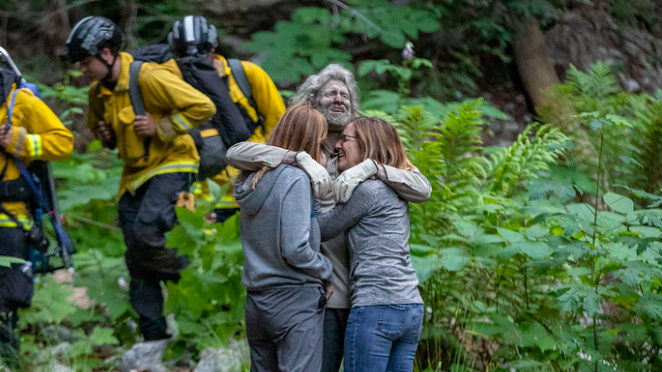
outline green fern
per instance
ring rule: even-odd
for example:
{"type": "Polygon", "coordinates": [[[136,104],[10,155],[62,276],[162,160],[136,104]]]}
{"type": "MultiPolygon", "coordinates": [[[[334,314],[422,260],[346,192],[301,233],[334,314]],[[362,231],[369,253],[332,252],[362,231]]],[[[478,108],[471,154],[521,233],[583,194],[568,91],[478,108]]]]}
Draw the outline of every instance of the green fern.
{"type": "Polygon", "coordinates": [[[557,162],[565,149],[568,138],[558,130],[548,125],[533,126],[528,127],[520,134],[515,142],[509,147],[496,147],[485,150],[488,155],[490,168],[488,177],[486,177],[485,189],[496,195],[503,196],[510,195],[515,186],[537,178],[540,172],[549,171],[549,164],[557,162]]]}

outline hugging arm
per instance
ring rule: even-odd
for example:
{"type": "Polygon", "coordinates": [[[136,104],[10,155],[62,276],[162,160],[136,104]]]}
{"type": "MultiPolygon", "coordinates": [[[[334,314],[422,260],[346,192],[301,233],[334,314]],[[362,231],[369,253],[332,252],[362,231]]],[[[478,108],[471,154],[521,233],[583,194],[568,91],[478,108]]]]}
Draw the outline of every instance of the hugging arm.
{"type": "Polygon", "coordinates": [[[285,149],[260,143],[245,141],[234,145],[227,151],[227,160],[229,165],[238,169],[245,170],[256,171],[266,166],[270,168],[274,168],[281,164],[290,164],[295,165],[301,169],[309,176],[315,197],[324,197],[330,188],[331,180],[329,175],[325,168],[315,161],[305,152],[298,152],[289,151],[285,149]]]}
{"type": "Polygon", "coordinates": [[[361,219],[369,213],[372,206],[376,204],[375,196],[370,191],[368,187],[363,187],[359,186],[356,190],[354,197],[344,204],[338,204],[326,214],[317,215],[318,222],[320,227],[322,241],[328,240],[342,233],[358,223],[361,219]]]}
{"type": "Polygon", "coordinates": [[[409,202],[416,203],[424,202],[430,199],[431,191],[431,185],[429,181],[415,166],[411,171],[400,169],[390,166],[379,164],[371,159],[367,159],[351,168],[344,171],[334,182],[333,188],[335,200],[340,203],[347,202],[351,197],[356,187],[370,177],[375,176],[380,180],[393,189],[400,197],[409,202]]]}

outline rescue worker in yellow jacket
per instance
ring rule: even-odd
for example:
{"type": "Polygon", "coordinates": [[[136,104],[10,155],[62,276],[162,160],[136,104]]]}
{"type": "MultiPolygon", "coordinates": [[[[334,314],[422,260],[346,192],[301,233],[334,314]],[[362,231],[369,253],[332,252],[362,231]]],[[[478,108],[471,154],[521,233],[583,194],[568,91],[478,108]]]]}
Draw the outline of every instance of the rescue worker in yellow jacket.
{"type": "MultiPolygon", "coordinates": [[[[188,15],[175,22],[168,37],[169,44],[176,57],[183,57],[191,55],[205,56],[216,68],[226,84],[233,102],[238,106],[243,117],[255,123],[257,128],[248,141],[255,142],[264,142],[276,125],[285,110],[285,105],[276,86],[266,72],[260,67],[248,61],[241,61],[241,65],[252,91],[252,102],[244,95],[226,58],[215,52],[218,45],[218,37],[216,28],[205,17],[188,15]]],[[[211,179],[221,186],[228,185],[228,190],[215,211],[218,222],[222,222],[239,210],[232,194],[232,188],[230,180],[236,177],[241,171],[228,166],[225,170],[211,179]]],[[[162,65],[180,76],[182,75],[175,60],[169,60],[162,65]]],[[[206,181],[202,181],[202,195],[208,194],[206,181]]]]}
{"type": "Polygon", "coordinates": [[[33,294],[33,279],[29,259],[30,236],[34,237],[38,228],[33,224],[34,218],[28,205],[35,196],[22,176],[15,160],[19,160],[27,167],[35,160],[51,161],[62,160],[70,156],[73,150],[73,135],[60,121],[50,108],[28,89],[19,89],[15,96],[10,126],[6,125],[9,119],[8,110],[19,79],[12,70],[0,68],[0,256],[21,258],[27,262],[22,264],[13,264],[9,267],[0,267],[0,366],[3,362],[11,368],[17,368],[20,334],[17,324],[18,318],[17,309],[30,307],[33,294]]]}
{"type": "Polygon", "coordinates": [[[124,164],[120,184],[118,209],[119,219],[127,249],[125,257],[131,279],[129,290],[131,304],[139,315],[139,327],[146,341],[168,338],[160,282],[165,280],[178,281],[180,272],[187,264],[185,257],[178,257],[175,249],[166,249],[165,233],[173,228],[176,221],[175,206],[179,195],[189,189],[197,171],[199,159],[193,140],[187,131],[215,114],[215,107],[209,98],[157,63],[143,63],[138,78],[141,95],[147,114],[135,115],[129,93],[129,71],[133,58],[129,53],[119,52],[124,36],[112,21],[102,17],[87,17],[77,23],[69,34],[64,57],[77,66],[84,76],[93,81],[89,90],[88,126],[100,137],[104,145],[111,148],[117,147],[124,164]]]}

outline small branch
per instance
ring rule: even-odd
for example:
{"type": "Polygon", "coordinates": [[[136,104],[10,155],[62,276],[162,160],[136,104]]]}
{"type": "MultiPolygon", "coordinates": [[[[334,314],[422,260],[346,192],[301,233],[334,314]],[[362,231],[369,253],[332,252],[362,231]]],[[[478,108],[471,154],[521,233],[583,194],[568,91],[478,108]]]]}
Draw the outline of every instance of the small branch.
{"type": "Polygon", "coordinates": [[[117,226],[107,224],[96,221],[85,217],[74,215],[69,215],[70,219],[77,220],[81,222],[99,227],[104,229],[116,231],[121,230],[121,228],[117,226]]]}
{"type": "Polygon", "coordinates": [[[354,9],[345,4],[338,0],[326,0],[328,1],[336,6],[344,9],[350,11],[350,13],[358,18],[359,18],[378,31],[385,34],[385,30],[384,30],[375,24],[362,14],[354,9]]]}

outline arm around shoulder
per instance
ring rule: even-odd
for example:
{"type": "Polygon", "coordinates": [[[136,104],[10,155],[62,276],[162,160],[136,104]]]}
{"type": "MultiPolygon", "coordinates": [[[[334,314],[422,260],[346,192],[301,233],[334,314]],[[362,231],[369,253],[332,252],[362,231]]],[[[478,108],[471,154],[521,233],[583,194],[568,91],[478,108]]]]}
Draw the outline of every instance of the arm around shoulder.
{"type": "Polygon", "coordinates": [[[430,199],[432,188],[429,181],[416,167],[411,171],[409,171],[382,164],[384,172],[378,172],[378,178],[383,182],[390,187],[401,197],[408,202],[415,203],[420,203],[428,201],[430,199]]]}
{"type": "Polygon", "coordinates": [[[263,143],[258,143],[246,141],[233,145],[227,152],[227,160],[229,165],[238,169],[256,171],[265,166],[271,168],[275,168],[282,163],[288,152],[289,151],[278,147],[267,145],[263,143]]]}

